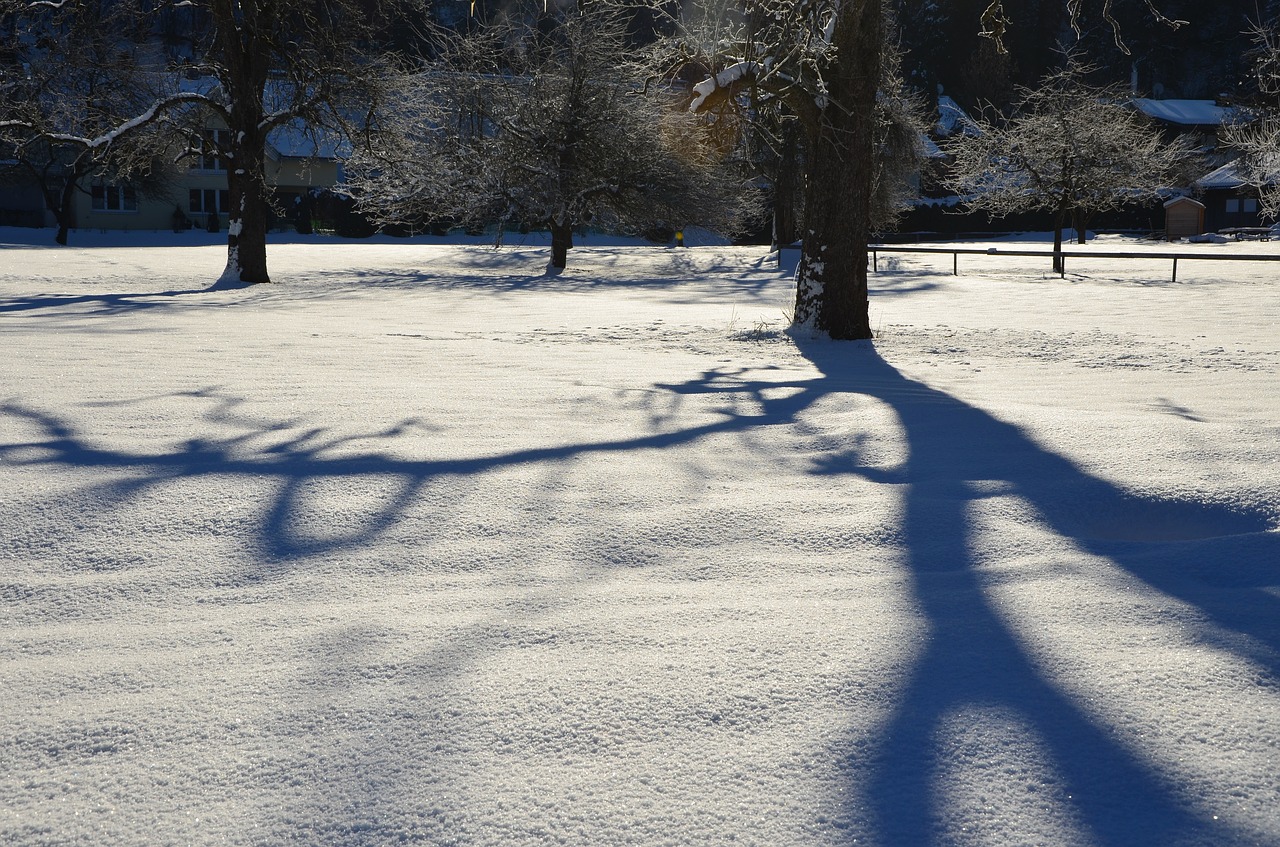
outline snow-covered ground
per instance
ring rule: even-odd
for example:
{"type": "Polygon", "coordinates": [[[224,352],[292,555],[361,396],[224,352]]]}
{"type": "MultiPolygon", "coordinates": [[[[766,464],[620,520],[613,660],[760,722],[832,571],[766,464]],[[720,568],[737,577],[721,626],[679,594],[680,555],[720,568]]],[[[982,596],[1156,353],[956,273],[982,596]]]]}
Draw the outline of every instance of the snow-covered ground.
{"type": "MultiPolygon", "coordinates": [[[[1175,285],[1167,260],[1073,261],[1061,281],[1038,260],[965,257],[895,256],[873,280],[874,343],[834,343],[783,334],[792,285],[759,248],[579,247],[561,277],[543,277],[544,249],[300,239],[270,249],[274,285],[208,292],[225,252],[217,243],[176,247],[167,233],[50,249],[20,230],[0,230],[0,837],[4,845],[711,845],[1280,845],[1280,264],[1183,262],[1175,285]]],[[[1191,252],[1280,252],[1280,245],[1251,243],[1178,247],[1191,252]]]]}

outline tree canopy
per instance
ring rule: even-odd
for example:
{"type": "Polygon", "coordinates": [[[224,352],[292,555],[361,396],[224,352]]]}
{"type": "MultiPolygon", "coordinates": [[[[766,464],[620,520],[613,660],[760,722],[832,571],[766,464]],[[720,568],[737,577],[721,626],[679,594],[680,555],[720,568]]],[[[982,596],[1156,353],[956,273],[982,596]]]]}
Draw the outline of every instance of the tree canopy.
{"type": "Polygon", "coordinates": [[[553,236],[552,268],[564,268],[573,230],[588,224],[614,231],[640,233],[671,232],[693,222],[731,232],[749,210],[751,197],[742,175],[713,143],[699,120],[678,108],[679,92],[648,84],[650,72],[628,44],[625,18],[612,8],[589,5],[562,14],[546,29],[519,21],[486,25],[469,34],[439,33],[436,60],[398,80],[394,107],[385,111],[374,143],[359,148],[348,169],[350,189],[363,208],[381,223],[451,224],[549,228],[553,236]]]}
{"type": "Polygon", "coordinates": [[[1060,250],[1063,226],[1072,219],[1082,243],[1090,216],[1153,199],[1168,187],[1177,167],[1191,154],[1184,146],[1165,140],[1141,113],[1127,107],[1124,93],[1113,88],[1097,88],[1083,81],[1085,70],[1075,65],[1045,78],[1038,87],[1021,89],[1011,114],[990,113],[978,119],[979,133],[956,135],[946,146],[955,159],[949,183],[971,209],[999,216],[1032,210],[1049,211],[1055,215],[1055,251],[1060,250]]]}

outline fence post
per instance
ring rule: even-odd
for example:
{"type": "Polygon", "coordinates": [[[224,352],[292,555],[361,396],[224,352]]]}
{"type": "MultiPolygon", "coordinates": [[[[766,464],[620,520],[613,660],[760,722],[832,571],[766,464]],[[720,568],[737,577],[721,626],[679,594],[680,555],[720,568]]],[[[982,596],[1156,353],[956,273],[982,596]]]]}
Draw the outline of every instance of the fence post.
{"type": "Polygon", "coordinates": [[[878,262],[877,251],[873,249],[872,251],[873,267],[873,272],[878,273],[878,262]]]}
{"type": "Polygon", "coordinates": [[[958,252],[953,252],[953,275],[958,276],[958,252]]]}
{"type": "Polygon", "coordinates": [[[1173,260],[1173,266],[1172,277],[1171,281],[1176,283],[1177,275],[1177,269],[1178,257],[1174,255],[1173,260]]]}

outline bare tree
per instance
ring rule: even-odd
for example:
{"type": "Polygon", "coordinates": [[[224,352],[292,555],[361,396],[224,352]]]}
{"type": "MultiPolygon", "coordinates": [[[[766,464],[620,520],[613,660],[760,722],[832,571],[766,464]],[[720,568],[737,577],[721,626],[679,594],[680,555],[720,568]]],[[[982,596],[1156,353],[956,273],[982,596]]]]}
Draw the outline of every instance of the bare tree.
{"type": "Polygon", "coordinates": [[[377,105],[382,75],[376,54],[380,4],[358,0],[182,0],[191,3],[199,15],[193,72],[206,74],[218,84],[205,92],[203,105],[228,132],[213,138],[213,151],[227,163],[229,197],[228,222],[228,259],[222,280],[252,283],[268,282],[266,236],[269,214],[269,190],[265,175],[267,140],[273,130],[294,123],[314,132],[350,133],[377,105]]]}
{"type": "Polygon", "coordinates": [[[544,227],[552,234],[551,269],[564,269],[574,230],[588,224],[611,231],[638,232],[697,224],[724,230],[736,228],[750,203],[744,182],[702,133],[700,123],[679,109],[672,91],[644,89],[645,72],[628,47],[624,18],[604,4],[582,4],[539,26],[495,23],[469,35],[442,34],[438,60],[424,70],[401,79],[396,106],[387,113],[376,143],[358,151],[348,168],[348,183],[363,207],[381,223],[446,219],[457,224],[544,227]]]}
{"type": "Polygon", "coordinates": [[[157,161],[168,142],[157,135],[157,124],[169,110],[199,98],[177,91],[174,78],[149,73],[139,57],[145,52],[146,31],[140,31],[135,17],[122,11],[116,3],[86,2],[77,9],[48,5],[22,8],[21,48],[13,51],[23,61],[0,74],[0,145],[4,146],[9,169],[21,171],[40,188],[45,204],[57,223],[56,242],[65,246],[73,223],[75,194],[85,192],[88,178],[120,182],[131,193],[155,183],[157,161]]]}
{"type": "MultiPolygon", "coordinates": [[[[313,132],[351,130],[377,103],[379,4],[378,0],[113,0],[8,0],[21,9],[25,28],[44,17],[57,16],[46,39],[67,44],[61,51],[70,55],[72,29],[99,26],[102,9],[112,10],[113,24],[101,30],[103,43],[124,45],[138,72],[123,89],[139,100],[138,80],[163,81],[171,90],[133,113],[117,110],[94,113],[97,135],[36,127],[41,138],[98,152],[116,145],[137,126],[165,114],[173,128],[183,128],[192,142],[188,153],[219,157],[226,164],[229,194],[228,257],[222,280],[253,283],[267,282],[266,235],[269,213],[269,193],[265,172],[267,139],[274,130],[292,123],[313,132]],[[157,15],[180,16],[187,43],[181,74],[157,48],[157,15]],[[225,132],[206,133],[212,123],[225,132]]],[[[31,120],[21,116],[10,119],[10,126],[31,120]]]]}
{"type": "Polygon", "coordinates": [[[1073,66],[1047,77],[1036,89],[1021,89],[1011,115],[987,115],[978,119],[980,134],[955,136],[946,146],[954,161],[949,177],[950,186],[971,208],[998,217],[1026,211],[1046,211],[1054,215],[1054,268],[1060,270],[1063,229],[1069,220],[1074,224],[1081,244],[1092,216],[1159,198],[1191,151],[1183,146],[1165,140],[1142,114],[1124,105],[1127,98],[1120,90],[1092,87],[1083,81],[1081,68],[1073,66]]]}

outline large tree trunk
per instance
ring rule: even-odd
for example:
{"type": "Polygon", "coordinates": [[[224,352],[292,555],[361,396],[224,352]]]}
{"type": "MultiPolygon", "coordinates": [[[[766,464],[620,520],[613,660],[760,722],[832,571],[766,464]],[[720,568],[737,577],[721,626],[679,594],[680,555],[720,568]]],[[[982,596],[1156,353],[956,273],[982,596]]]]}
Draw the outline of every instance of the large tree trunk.
{"type": "Polygon", "coordinates": [[[555,270],[563,270],[567,263],[567,251],[572,248],[572,225],[565,223],[553,223],[551,225],[552,247],[552,255],[549,267],[555,270]]]}
{"type": "Polygon", "coordinates": [[[885,33],[881,0],[847,1],[841,8],[832,40],[839,57],[827,76],[829,99],[811,127],[805,199],[803,250],[797,274],[795,324],[824,332],[834,339],[864,339],[872,337],[868,309],[867,266],[874,156],[873,136],[875,100],[880,77],[880,46],[885,33]]]}
{"type": "MultiPolygon", "coordinates": [[[[263,141],[252,142],[246,133],[246,143],[237,146],[235,159],[228,168],[229,205],[228,240],[228,260],[223,280],[248,283],[269,283],[266,252],[267,204],[263,174],[263,141]]],[[[233,135],[238,131],[233,128],[233,135]]]]}
{"type": "Polygon", "coordinates": [[[269,70],[269,53],[262,34],[272,30],[257,17],[273,14],[273,9],[223,0],[217,0],[209,5],[219,32],[216,47],[222,61],[223,75],[220,79],[228,101],[225,118],[231,139],[232,158],[227,162],[229,198],[228,245],[227,263],[220,282],[269,283],[266,258],[267,203],[264,167],[266,137],[264,97],[269,70]]]}

